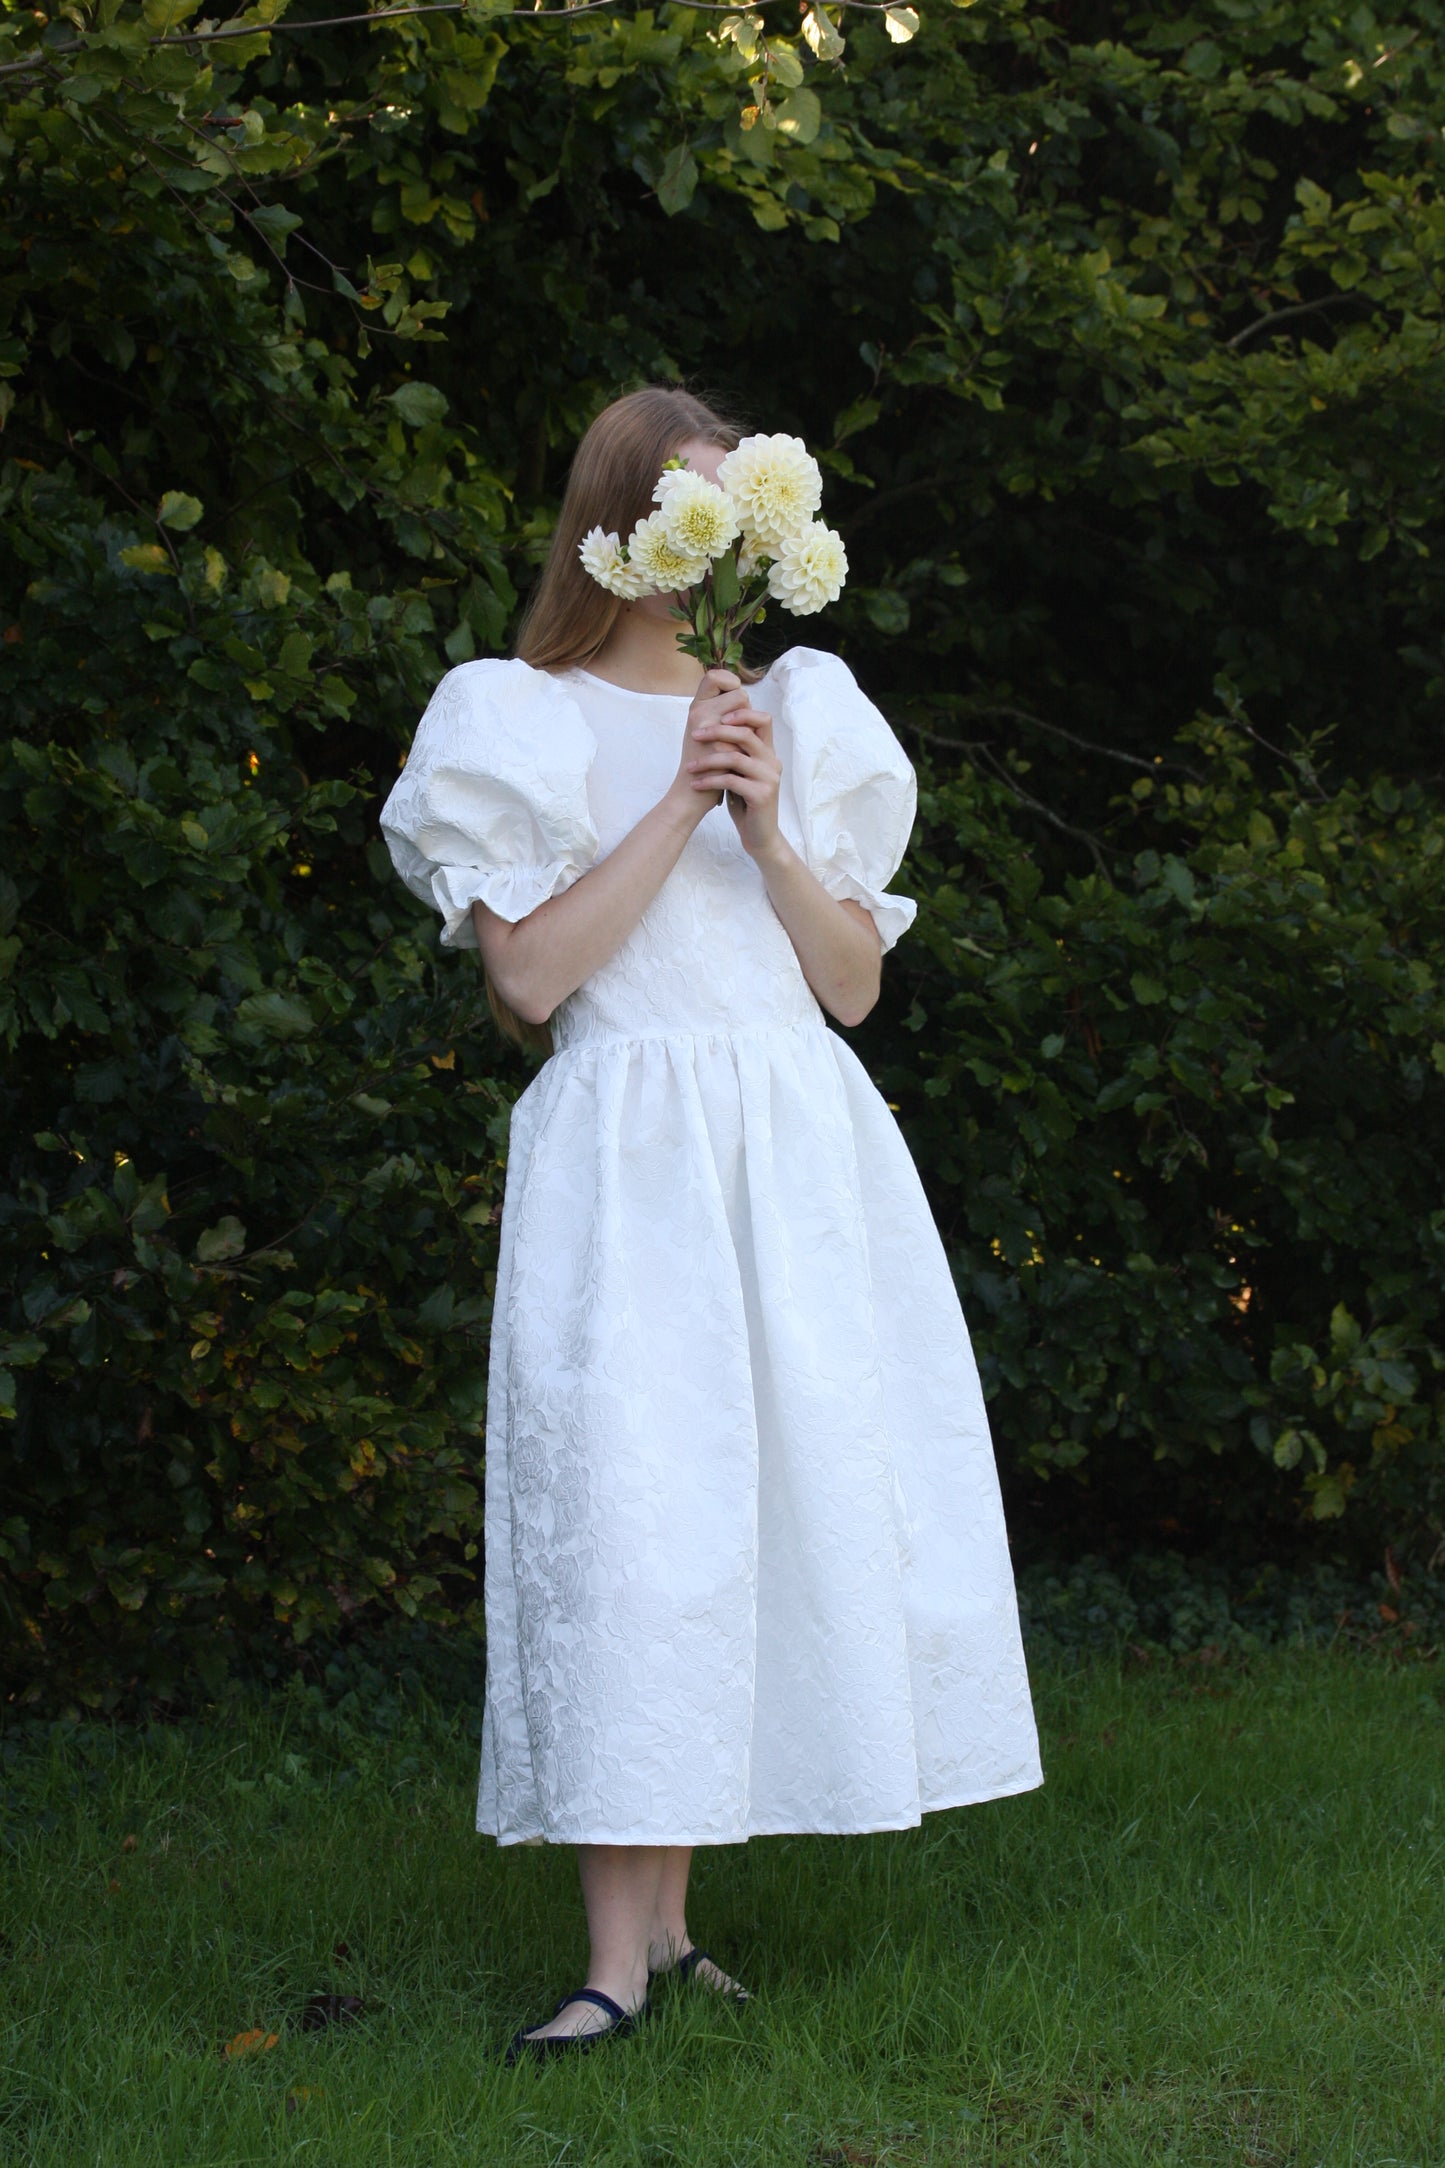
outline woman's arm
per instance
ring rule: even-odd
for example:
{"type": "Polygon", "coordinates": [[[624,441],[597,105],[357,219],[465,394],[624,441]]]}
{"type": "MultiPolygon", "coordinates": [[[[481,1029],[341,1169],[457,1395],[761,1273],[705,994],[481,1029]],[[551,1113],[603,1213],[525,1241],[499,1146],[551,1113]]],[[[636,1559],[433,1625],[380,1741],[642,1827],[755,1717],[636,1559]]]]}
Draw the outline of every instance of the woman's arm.
{"type": "Polygon", "coordinates": [[[790,937],[808,985],[824,1009],[845,1027],[860,1023],[877,1001],[881,983],[881,942],[872,916],[858,902],[830,897],[780,831],[776,815],[782,766],[771,744],[771,718],[739,715],[704,719],[692,734],[701,747],[690,763],[699,781],[725,790],[743,843],[762,873],[774,909],[790,937]]]}
{"type": "Polygon", "coordinates": [[[780,833],[772,855],[757,858],[773,907],[789,935],[809,987],[825,1010],[844,1027],[859,1024],[877,1003],[881,985],[881,941],[870,912],[853,900],[832,898],[780,833]]]}
{"type": "Polygon", "coordinates": [[[572,886],[512,924],[477,901],[471,906],[478,942],[488,973],[502,1000],[527,1022],[544,1023],[556,1007],[616,953],[662,886],[699,821],[719,800],[719,787],[695,776],[688,764],[698,728],[730,717],[736,725],[767,723],[768,718],[747,705],[746,691],[732,673],[707,674],[691,705],[679,771],[664,797],[644,816],[613,851],[572,886]]]}
{"type": "Polygon", "coordinates": [[[637,824],[610,854],[563,893],[552,897],[514,924],[502,919],[478,901],[471,906],[480,950],[494,986],[508,1006],[527,1022],[545,1023],[559,1003],[606,963],[627,938],[673,868],[696,822],[690,806],[676,801],[671,790],[637,824]]]}

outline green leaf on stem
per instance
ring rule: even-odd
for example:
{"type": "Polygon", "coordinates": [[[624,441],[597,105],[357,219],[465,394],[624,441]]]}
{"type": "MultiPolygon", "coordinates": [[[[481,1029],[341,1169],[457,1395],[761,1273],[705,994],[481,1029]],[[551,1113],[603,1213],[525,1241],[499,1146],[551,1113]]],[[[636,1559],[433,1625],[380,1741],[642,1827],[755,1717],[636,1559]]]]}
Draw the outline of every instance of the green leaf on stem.
{"type": "Polygon", "coordinates": [[[670,218],[685,209],[691,201],[698,183],[698,168],[690,148],[684,144],[670,151],[664,162],[657,186],[658,202],[670,218]]]}
{"type": "Polygon", "coordinates": [[[735,606],[740,598],[740,587],[738,575],[736,552],[731,550],[713,563],[711,574],[713,599],[718,608],[725,611],[735,606]]]}

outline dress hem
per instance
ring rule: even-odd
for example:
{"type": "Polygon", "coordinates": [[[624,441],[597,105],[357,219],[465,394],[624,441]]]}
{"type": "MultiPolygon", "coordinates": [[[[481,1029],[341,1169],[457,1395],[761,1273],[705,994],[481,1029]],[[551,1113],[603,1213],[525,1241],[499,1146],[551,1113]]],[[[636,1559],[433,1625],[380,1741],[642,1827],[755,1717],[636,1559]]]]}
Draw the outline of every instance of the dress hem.
{"type": "Polygon", "coordinates": [[[789,1821],[777,1823],[750,1823],[745,1829],[732,1834],[618,1833],[611,1831],[550,1838],[540,1831],[503,1835],[478,1823],[476,1833],[494,1840],[500,1848],[518,1845],[631,1845],[705,1847],[744,1844],[756,1837],[792,1835],[855,1836],[889,1833],[919,1827],[923,1816],[1022,1795],[1043,1786],[1045,1779],[1041,1769],[1001,1788],[992,1787],[951,1798],[929,1800],[906,1818],[844,1825],[800,1824],[789,1821]]]}

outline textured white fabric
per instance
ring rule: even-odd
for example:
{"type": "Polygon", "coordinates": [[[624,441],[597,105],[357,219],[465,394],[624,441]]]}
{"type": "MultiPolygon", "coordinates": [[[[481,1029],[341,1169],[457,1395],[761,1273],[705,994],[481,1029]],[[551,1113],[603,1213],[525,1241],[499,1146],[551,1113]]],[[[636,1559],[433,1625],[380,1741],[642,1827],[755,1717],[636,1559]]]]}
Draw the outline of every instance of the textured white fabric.
{"type": "Polygon", "coordinates": [[[764,706],[786,720],[774,739],[786,738],[794,803],[801,827],[800,845],[807,864],[829,894],[861,902],[873,914],[885,953],[912,923],[918,906],[910,899],[884,895],[884,884],[897,869],[909,841],[916,808],[916,786],[911,766],[889,727],[836,656],[797,648],[782,656],[769,673],[764,706]]]}
{"type": "Polygon", "coordinates": [[[595,859],[599,843],[588,807],[586,779],[596,748],[578,708],[553,678],[517,661],[489,661],[460,666],[444,676],[422,718],[406,763],[381,815],[381,824],[395,868],[411,892],[443,913],[442,946],[477,948],[470,906],[477,899],[512,923],[570,885],[595,859]]]}
{"type": "MultiPolygon", "coordinates": [[[[829,1030],[725,808],[708,813],[627,943],[553,1017],[556,1051],[518,1101],[512,1123],[492,1340],[486,1478],[488,1672],[477,1827],[503,1841],[718,1843],[781,1831],[851,1832],[911,1826],[923,1811],[1023,1791],[1042,1781],[996,1475],[976,1369],[943,1250],[899,1129],[850,1049],[829,1030]]],[[[444,940],[461,945],[471,896],[515,919],[620,842],[676,774],[688,701],[626,692],[577,670],[555,677],[489,661],[450,672],[431,703],[382,821],[398,872],[445,916],[444,940]]],[[[783,829],[830,892],[863,901],[888,945],[912,919],[913,904],[887,895],[914,817],[914,778],[896,739],[837,658],[795,649],[750,694],[775,717],[783,829]]]]}

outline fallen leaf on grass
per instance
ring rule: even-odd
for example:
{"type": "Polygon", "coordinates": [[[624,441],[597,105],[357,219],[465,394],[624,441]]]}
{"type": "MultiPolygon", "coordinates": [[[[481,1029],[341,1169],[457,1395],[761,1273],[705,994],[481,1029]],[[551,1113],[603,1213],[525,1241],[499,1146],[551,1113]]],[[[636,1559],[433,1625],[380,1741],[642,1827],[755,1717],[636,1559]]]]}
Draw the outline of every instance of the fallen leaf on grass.
{"type": "Polygon", "coordinates": [[[121,1849],[123,1853],[132,1853],[136,1851],[138,1844],[138,1838],[133,1834],[127,1834],[123,1840],[121,1849]]]}
{"type": "Polygon", "coordinates": [[[365,2005],[361,1997],[323,1992],[313,1994],[304,2006],[300,2022],[302,2032],[316,2032],[334,2025],[354,2021],[364,2013],[365,2005]]]}
{"type": "Polygon", "coordinates": [[[294,2114],[311,2100],[324,2097],[324,2088],[301,2085],[285,2096],[285,2111],[288,2116],[294,2114]]]}
{"type": "Polygon", "coordinates": [[[235,2059],[268,2051],[278,2045],[279,2035],[273,2032],[266,2032],[260,2028],[253,2028],[237,2034],[224,2048],[223,2053],[227,2059],[235,2059]]]}

